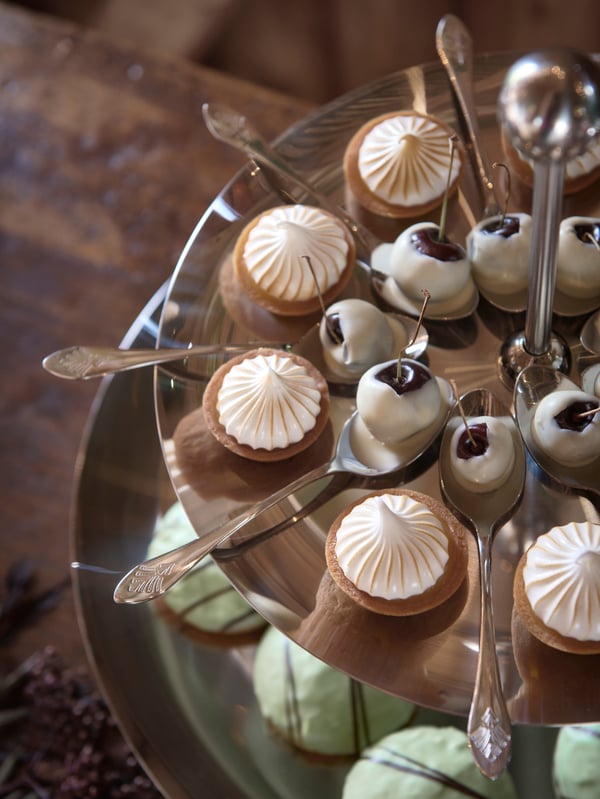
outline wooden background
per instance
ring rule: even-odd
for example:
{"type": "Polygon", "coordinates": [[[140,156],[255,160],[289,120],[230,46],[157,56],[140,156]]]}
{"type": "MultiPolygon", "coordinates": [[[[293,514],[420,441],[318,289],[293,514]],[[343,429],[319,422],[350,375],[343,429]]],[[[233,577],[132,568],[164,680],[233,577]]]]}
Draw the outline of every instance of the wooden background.
{"type": "Polygon", "coordinates": [[[389,72],[436,58],[434,39],[437,22],[445,13],[454,13],[465,22],[473,34],[476,53],[503,50],[528,51],[548,46],[567,45],[585,51],[600,51],[600,3],[593,0],[507,0],[492,3],[488,0],[115,0],[24,0],[25,4],[91,25],[150,49],[181,56],[313,102],[322,102],[389,72]]]}

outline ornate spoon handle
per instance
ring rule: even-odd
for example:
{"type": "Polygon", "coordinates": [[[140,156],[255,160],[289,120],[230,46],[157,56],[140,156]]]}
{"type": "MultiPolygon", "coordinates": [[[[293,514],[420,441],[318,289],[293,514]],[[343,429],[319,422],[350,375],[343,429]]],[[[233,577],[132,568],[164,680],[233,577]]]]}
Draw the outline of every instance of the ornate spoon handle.
{"type": "Polygon", "coordinates": [[[492,779],[497,778],[505,769],[510,759],[511,751],[511,724],[503,694],[496,653],[496,643],[491,598],[491,548],[492,538],[491,531],[478,531],[477,537],[479,560],[481,611],[479,646],[479,655],[473,696],[468,721],[467,734],[474,759],[483,774],[492,779]]]}
{"type": "Polygon", "coordinates": [[[335,458],[329,462],[321,465],[300,477],[250,508],[243,514],[208,532],[190,542],[135,566],[120,579],[114,590],[113,599],[118,604],[137,604],[152,600],[163,594],[184,576],[201,560],[213,550],[222,545],[245,526],[289,496],[321,478],[340,471],[339,462],[335,458]]]}
{"type": "Polygon", "coordinates": [[[276,348],[285,348],[290,345],[279,343],[264,345],[255,343],[246,345],[229,345],[215,344],[199,345],[187,348],[135,349],[130,350],[84,346],[75,346],[54,352],[43,359],[42,365],[51,374],[66,379],[88,379],[145,366],[184,360],[191,356],[244,352],[262,346],[268,346],[276,348]]]}

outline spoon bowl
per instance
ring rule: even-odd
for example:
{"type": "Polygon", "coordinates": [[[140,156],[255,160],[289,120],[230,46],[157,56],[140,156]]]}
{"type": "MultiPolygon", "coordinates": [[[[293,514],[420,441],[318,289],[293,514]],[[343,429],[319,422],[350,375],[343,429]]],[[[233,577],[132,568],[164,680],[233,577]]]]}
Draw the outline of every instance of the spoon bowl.
{"type": "Polygon", "coordinates": [[[537,465],[556,482],[580,494],[600,496],[600,454],[593,462],[580,466],[566,466],[541,451],[533,438],[532,425],[537,406],[543,398],[554,391],[569,390],[578,390],[579,387],[559,371],[539,365],[532,365],[525,368],[519,376],[515,386],[515,411],[517,423],[526,446],[537,465]]]}
{"type": "Polygon", "coordinates": [[[588,318],[581,329],[580,338],[580,342],[585,349],[595,355],[600,355],[600,310],[597,310],[588,318]]]}
{"type": "MultiPolygon", "coordinates": [[[[427,437],[419,437],[415,445],[371,466],[357,457],[352,446],[353,431],[360,418],[356,410],[346,421],[340,433],[335,453],[332,459],[301,476],[228,522],[200,535],[198,539],[169,552],[137,565],[128,571],[115,588],[113,598],[116,603],[135,604],[151,600],[161,595],[193,568],[199,561],[215,549],[223,547],[247,525],[292,495],[320,479],[338,475],[350,475],[360,478],[365,484],[394,473],[396,486],[409,477],[407,469],[432,447],[448,417],[450,404],[446,402],[445,412],[441,414],[427,437]]],[[[294,522],[305,515],[305,509],[301,509],[293,515],[294,522]]],[[[278,530],[285,529],[292,521],[278,525],[278,530]]],[[[263,531],[251,535],[262,538],[263,531]]]]}
{"type": "Polygon", "coordinates": [[[474,532],[477,542],[479,561],[481,617],[480,621],[479,652],[475,683],[468,721],[467,734],[474,758],[482,773],[492,779],[498,777],[506,767],[510,758],[511,746],[511,723],[503,693],[497,658],[492,607],[491,564],[493,535],[513,514],[523,493],[526,473],[525,451],[517,428],[507,408],[488,391],[479,389],[465,394],[460,401],[465,417],[492,416],[502,421],[508,429],[513,443],[515,458],[513,467],[505,482],[499,488],[483,493],[475,493],[462,486],[456,479],[452,465],[451,441],[455,430],[464,424],[457,408],[451,416],[444,432],[441,444],[439,464],[441,489],[444,500],[457,517],[474,532]]]}

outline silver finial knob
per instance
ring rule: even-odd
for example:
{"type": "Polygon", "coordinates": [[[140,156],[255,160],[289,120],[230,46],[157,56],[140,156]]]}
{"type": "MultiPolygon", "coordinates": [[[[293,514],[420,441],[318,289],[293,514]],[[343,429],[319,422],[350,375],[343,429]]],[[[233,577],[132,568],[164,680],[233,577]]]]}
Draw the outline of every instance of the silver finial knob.
{"type": "Polygon", "coordinates": [[[584,54],[565,48],[537,52],[520,58],[508,71],[499,98],[499,115],[510,143],[525,157],[534,160],[566,161],[582,153],[600,131],[600,67],[584,54]]]}

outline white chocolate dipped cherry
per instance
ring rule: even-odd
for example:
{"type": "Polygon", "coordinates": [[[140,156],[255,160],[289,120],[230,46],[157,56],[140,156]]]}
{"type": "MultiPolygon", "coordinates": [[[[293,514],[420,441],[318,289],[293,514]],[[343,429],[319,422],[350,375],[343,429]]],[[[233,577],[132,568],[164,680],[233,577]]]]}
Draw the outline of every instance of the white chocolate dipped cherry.
{"type": "Polygon", "coordinates": [[[562,220],[559,229],[559,235],[557,257],[556,288],[562,293],[573,298],[581,299],[600,294],[600,219],[587,217],[572,216],[562,220]]]}
{"type": "Polygon", "coordinates": [[[559,463],[568,466],[587,465],[600,457],[600,403],[597,396],[578,390],[559,390],[547,394],[536,407],[532,422],[532,435],[536,444],[546,455],[559,463]]]}
{"type": "Polygon", "coordinates": [[[418,361],[406,357],[377,364],[365,372],[358,383],[356,398],[356,405],[359,415],[370,434],[380,443],[393,446],[400,444],[415,434],[427,429],[439,419],[443,401],[438,381],[427,367],[418,361]]]}
{"type": "Polygon", "coordinates": [[[352,298],[339,301],[331,305],[323,315],[319,328],[319,336],[322,347],[324,360],[331,371],[343,377],[358,377],[370,367],[387,359],[395,353],[402,350],[408,342],[408,333],[399,321],[384,313],[371,303],[361,299],[352,298]]]}
{"type": "Polygon", "coordinates": [[[459,425],[452,435],[450,450],[450,461],[456,481],[464,488],[475,493],[483,493],[497,489],[507,480],[515,461],[515,454],[513,440],[509,429],[500,418],[484,415],[466,419],[466,425],[459,425]]]}
{"type": "Polygon", "coordinates": [[[528,213],[512,213],[494,216],[482,220],[472,228],[467,237],[467,251],[474,279],[482,290],[501,295],[524,291],[528,285],[532,219],[528,213]]]}
{"type": "Polygon", "coordinates": [[[387,272],[394,280],[404,295],[413,302],[418,301],[421,292],[424,287],[430,292],[432,305],[458,305],[472,292],[471,267],[464,248],[460,245],[447,239],[437,224],[431,223],[418,223],[409,227],[398,236],[391,248],[387,272]]]}

